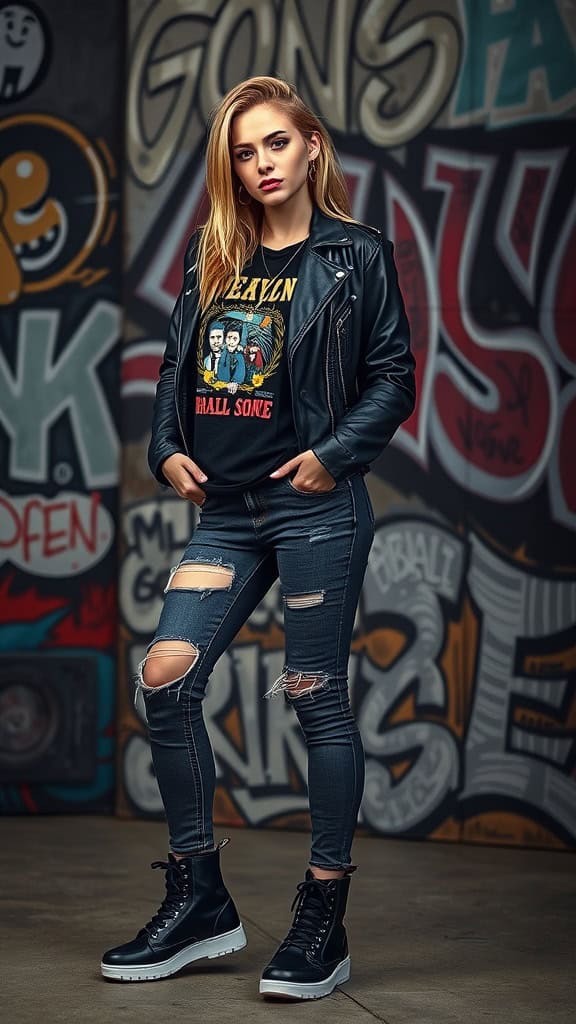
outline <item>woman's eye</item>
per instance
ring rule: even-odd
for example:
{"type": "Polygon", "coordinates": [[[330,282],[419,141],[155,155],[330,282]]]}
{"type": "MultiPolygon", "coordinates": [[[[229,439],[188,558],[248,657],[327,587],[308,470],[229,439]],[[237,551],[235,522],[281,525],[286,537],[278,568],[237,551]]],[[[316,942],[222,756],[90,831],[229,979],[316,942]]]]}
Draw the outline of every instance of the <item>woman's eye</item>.
{"type": "Polygon", "coordinates": [[[280,148],[280,149],[284,148],[287,144],[289,140],[287,139],[275,139],[272,143],[272,148],[280,148]]]}
{"type": "Polygon", "coordinates": [[[237,153],[237,156],[239,160],[243,161],[251,156],[251,151],[241,151],[237,153]]]}

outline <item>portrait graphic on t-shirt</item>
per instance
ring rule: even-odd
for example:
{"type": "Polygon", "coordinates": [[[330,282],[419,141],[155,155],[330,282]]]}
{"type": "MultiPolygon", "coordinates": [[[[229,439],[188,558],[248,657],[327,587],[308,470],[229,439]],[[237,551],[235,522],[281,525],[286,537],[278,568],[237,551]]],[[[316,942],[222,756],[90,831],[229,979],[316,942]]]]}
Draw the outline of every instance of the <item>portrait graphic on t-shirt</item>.
{"type": "Polygon", "coordinates": [[[284,325],[282,315],[276,310],[254,311],[253,307],[223,309],[220,304],[210,307],[201,328],[200,337],[204,339],[204,348],[199,351],[199,369],[204,383],[215,390],[233,394],[239,391],[250,393],[261,386],[277,369],[282,351],[284,336],[284,325]]]}

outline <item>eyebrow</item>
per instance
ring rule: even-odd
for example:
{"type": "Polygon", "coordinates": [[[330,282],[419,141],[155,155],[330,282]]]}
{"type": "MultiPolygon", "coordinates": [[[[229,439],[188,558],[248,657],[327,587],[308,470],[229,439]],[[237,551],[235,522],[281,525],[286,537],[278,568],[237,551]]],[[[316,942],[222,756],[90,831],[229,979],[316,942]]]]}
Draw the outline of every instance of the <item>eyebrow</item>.
{"type": "MultiPolygon", "coordinates": [[[[263,141],[267,142],[274,138],[275,136],[288,134],[287,130],[281,129],[273,132],[264,137],[263,141]]],[[[233,146],[234,149],[242,148],[246,148],[250,146],[250,143],[240,143],[233,146]]]]}

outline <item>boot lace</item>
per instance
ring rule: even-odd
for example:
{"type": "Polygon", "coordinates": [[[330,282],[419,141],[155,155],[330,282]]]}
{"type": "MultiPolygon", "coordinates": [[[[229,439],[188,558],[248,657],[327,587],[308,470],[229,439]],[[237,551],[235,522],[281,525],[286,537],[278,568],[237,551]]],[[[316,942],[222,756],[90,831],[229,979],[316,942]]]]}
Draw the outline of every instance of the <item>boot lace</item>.
{"type": "Polygon", "coordinates": [[[181,868],[178,864],[164,861],[156,861],[151,864],[152,869],[160,868],[166,871],[166,895],[156,914],[148,921],[144,928],[153,938],[157,937],[159,930],[163,929],[169,922],[174,920],[184,906],[186,897],[189,891],[189,885],[188,876],[185,868],[181,868]]]}
{"type": "Polygon", "coordinates": [[[295,910],[294,921],[284,941],[284,945],[296,946],[305,950],[314,950],[318,948],[327,929],[334,902],[334,887],[315,879],[308,879],[297,884],[297,893],[292,903],[291,910],[295,910]]]}

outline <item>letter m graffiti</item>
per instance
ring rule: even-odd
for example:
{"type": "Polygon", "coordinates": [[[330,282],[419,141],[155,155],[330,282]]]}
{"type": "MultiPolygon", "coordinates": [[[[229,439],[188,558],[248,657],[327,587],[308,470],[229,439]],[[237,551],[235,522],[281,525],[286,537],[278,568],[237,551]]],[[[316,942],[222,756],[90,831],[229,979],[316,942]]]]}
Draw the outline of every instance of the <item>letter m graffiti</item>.
{"type": "Polygon", "coordinates": [[[30,310],[21,313],[18,326],[16,371],[13,375],[0,350],[0,420],[10,439],[9,475],[14,480],[44,482],[48,478],[49,440],[50,429],[64,411],[68,413],[78,456],[86,484],[89,488],[115,485],[118,477],[118,437],[97,372],[98,365],[119,339],[119,316],[117,306],[101,299],[92,307],[58,357],[54,355],[61,314],[53,310],[30,310]]]}

